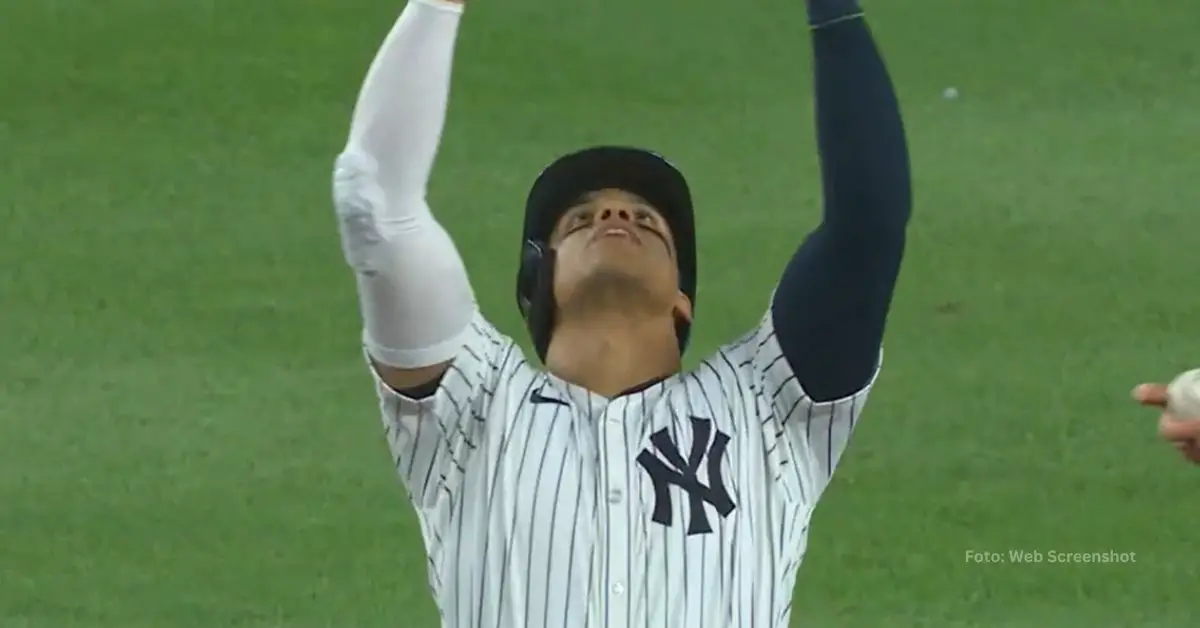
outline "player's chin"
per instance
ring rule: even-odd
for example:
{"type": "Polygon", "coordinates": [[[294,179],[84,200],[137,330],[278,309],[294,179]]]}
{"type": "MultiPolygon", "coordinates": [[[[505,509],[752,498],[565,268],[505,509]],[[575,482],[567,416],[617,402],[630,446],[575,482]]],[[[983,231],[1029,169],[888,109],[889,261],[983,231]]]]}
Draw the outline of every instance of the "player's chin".
{"type": "Polygon", "coordinates": [[[599,251],[592,268],[601,269],[607,271],[614,271],[632,275],[642,275],[652,268],[652,260],[647,259],[646,251],[627,247],[613,247],[607,250],[599,251]]]}

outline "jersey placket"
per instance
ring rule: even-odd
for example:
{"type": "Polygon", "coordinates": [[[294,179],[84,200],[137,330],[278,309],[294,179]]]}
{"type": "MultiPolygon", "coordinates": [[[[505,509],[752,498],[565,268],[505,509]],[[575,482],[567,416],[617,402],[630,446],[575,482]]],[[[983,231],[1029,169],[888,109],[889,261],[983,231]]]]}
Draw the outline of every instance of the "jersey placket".
{"type": "Polygon", "coordinates": [[[634,541],[632,525],[632,511],[636,495],[631,484],[631,464],[634,457],[629,450],[628,433],[638,427],[627,423],[629,398],[620,398],[609,403],[595,417],[598,421],[597,430],[601,453],[599,475],[602,479],[604,506],[602,510],[604,516],[600,523],[602,530],[603,552],[605,568],[602,573],[600,597],[604,600],[601,619],[606,627],[615,628],[628,626],[631,619],[636,582],[631,563],[634,541]]]}

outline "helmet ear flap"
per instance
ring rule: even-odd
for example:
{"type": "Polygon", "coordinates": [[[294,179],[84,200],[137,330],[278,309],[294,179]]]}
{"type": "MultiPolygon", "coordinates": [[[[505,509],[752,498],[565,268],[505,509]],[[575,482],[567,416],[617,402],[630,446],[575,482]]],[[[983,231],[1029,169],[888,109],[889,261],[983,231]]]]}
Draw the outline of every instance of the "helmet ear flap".
{"type": "Polygon", "coordinates": [[[527,240],[522,249],[521,260],[518,272],[517,291],[518,306],[529,330],[534,348],[539,358],[544,362],[554,324],[555,307],[553,293],[555,251],[540,241],[527,240]]]}
{"type": "Polygon", "coordinates": [[[544,249],[540,243],[532,240],[527,240],[523,245],[518,270],[516,296],[520,313],[522,317],[527,319],[533,305],[534,295],[538,281],[539,268],[544,254],[544,249]]]}

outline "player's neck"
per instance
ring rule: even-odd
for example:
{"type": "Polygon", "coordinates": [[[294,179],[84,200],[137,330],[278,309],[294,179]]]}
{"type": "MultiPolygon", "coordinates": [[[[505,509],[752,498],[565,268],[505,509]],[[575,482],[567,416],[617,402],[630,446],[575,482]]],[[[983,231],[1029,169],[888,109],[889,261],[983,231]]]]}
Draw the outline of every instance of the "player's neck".
{"type": "Polygon", "coordinates": [[[647,382],[674,374],[680,369],[679,349],[673,322],[669,319],[655,319],[635,318],[619,315],[605,315],[574,321],[563,321],[556,326],[546,357],[546,368],[557,377],[606,397],[613,397],[647,382]]]}

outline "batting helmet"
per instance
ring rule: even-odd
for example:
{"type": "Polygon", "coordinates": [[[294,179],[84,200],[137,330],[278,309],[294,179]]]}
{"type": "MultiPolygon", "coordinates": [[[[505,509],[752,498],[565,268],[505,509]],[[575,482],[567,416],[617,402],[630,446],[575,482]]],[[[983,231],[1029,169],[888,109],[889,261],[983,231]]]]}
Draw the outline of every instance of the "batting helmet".
{"type": "MultiPolygon", "coordinates": [[[[523,230],[523,243],[516,286],[516,295],[519,308],[530,332],[538,357],[544,361],[554,323],[553,278],[555,255],[547,242],[559,219],[580,196],[589,192],[610,188],[623,190],[642,197],[659,211],[671,229],[674,238],[681,289],[695,307],[697,283],[697,265],[694,214],[690,190],[682,173],[661,156],[651,151],[629,147],[597,146],[566,155],[546,167],[535,181],[527,198],[523,230]]],[[[686,349],[690,328],[689,321],[679,320],[675,326],[681,354],[686,349]]]]}

